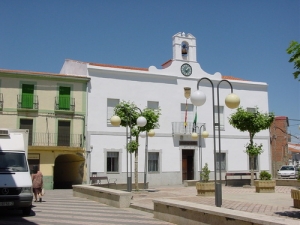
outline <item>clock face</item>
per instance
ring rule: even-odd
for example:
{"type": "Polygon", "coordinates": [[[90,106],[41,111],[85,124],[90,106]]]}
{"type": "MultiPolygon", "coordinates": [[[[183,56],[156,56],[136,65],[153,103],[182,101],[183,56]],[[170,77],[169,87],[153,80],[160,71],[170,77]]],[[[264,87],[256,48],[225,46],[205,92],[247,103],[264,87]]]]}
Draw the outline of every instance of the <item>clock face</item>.
{"type": "Polygon", "coordinates": [[[192,68],[189,64],[185,63],[183,65],[182,63],[181,69],[181,73],[185,76],[190,76],[192,73],[192,68]]]}

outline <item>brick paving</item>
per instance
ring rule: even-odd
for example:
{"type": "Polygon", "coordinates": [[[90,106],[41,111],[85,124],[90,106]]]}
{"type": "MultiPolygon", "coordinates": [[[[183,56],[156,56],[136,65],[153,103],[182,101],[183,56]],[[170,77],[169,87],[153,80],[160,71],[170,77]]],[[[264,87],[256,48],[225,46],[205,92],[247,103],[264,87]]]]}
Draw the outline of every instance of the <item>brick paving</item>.
{"type": "MultiPolygon", "coordinates": [[[[275,189],[275,193],[255,193],[255,188],[232,187],[226,186],[222,186],[222,208],[227,208],[229,209],[273,216],[287,217],[298,220],[300,225],[300,209],[294,208],[293,205],[293,201],[290,194],[293,187],[281,186],[277,186],[275,189]]],[[[196,196],[197,192],[195,186],[189,187],[184,187],[183,185],[175,186],[158,187],[151,189],[151,192],[144,191],[134,192],[134,194],[131,207],[151,212],[154,208],[152,200],[165,198],[191,202],[196,203],[213,206],[215,206],[215,200],[214,196],[208,197],[196,196]]]]}

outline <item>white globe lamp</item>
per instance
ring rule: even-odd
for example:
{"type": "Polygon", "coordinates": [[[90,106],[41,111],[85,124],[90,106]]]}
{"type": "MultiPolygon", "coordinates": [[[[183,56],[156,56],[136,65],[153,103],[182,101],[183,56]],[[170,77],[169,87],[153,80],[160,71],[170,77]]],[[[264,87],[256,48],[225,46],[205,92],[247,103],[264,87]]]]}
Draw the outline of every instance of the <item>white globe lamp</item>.
{"type": "Polygon", "coordinates": [[[113,126],[119,126],[121,124],[121,120],[119,116],[115,115],[111,117],[110,121],[113,126]]]}
{"type": "Polygon", "coordinates": [[[225,103],[228,108],[233,109],[238,107],[240,103],[240,99],[239,96],[233,93],[229,94],[225,99],[225,103]]]}
{"type": "Polygon", "coordinates": [[[192,93],[190,98],[193,105],[198,106],[200,106],[204,104],[206,100],[206,96],[202,91],[198,90],[192,93]]]}

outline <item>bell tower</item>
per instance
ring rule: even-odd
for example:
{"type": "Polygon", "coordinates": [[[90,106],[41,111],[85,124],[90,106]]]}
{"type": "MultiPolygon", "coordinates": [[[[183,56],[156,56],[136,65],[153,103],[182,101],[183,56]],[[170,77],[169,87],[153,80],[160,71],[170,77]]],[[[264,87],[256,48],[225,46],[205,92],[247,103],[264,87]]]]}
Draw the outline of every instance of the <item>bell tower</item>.
{"type": "Polygon", "coordinates": [[[196,38],[192,35],[188,33],[189,34],[185,34],[184,32],[179,32],[173,36],[173,60],[180,61],[193,62],[197,62],[196,57],[196,38]]]}

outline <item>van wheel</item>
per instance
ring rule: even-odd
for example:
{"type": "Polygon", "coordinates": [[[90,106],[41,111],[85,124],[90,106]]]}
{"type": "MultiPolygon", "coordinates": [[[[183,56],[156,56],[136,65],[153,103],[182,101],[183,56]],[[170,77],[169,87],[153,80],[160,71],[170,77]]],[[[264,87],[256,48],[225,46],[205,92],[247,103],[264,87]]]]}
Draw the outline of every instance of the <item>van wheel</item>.
{"type": "Polygon", "coordinates": [[[30,215],[31,211],[31,207],[32,206],[28,207],[22,209],[23,215],[28,216],[30,215]]]}

